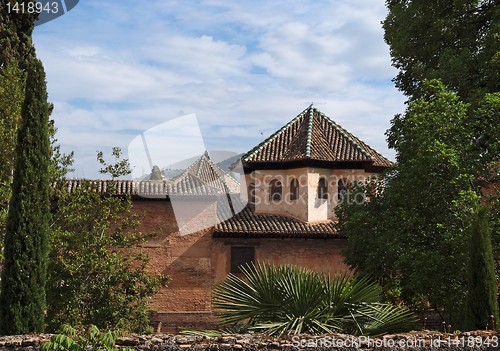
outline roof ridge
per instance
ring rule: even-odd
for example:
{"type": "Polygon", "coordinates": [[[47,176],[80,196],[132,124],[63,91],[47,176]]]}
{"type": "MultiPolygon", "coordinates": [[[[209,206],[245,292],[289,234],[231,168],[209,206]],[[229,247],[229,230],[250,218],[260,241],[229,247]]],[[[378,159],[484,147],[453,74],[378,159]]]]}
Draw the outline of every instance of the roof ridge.
{"type": "MultiPolygon", "coordinates": [[[[380,157],[387,161],[388,162],[392,164],[393,162],[391,161],[380,153],[375,150],[375,149],[368,145],[368,144],[358,137],[356,137],[360,142],[364,144],[364,147],[370,150],[376,154],[380,157]]],[[[370,155],[372,158],[374,157],[370,155]]]]}
{"type": "Polygon", "coordinates": [[[313,124],[314,112],[315,108],[311,104],[308,109],[309,109],[309,117],[307,133],[306,148],[306,158],[310,158],[311,151],[312,133],[313,124]]]}
{"type": "Polygon", "coordinates": [[[229,175],[221,169],[218,165],[213,162],[206,150],[195,162],[185,169],[182,173],[171,179],[173,185],[183,181],[187,176],[192,176],[211,188],[218,189],[215,185],[216,182],[220,181],[221,185],[224,189],[222,190],[226,193],[233,193],[240,185],[238,181],[229,175]],[[214,178],[212,181],[204,181],[202,178],[202,173],[206,166],[207,171],[211,173],[214,178]],[[226,174],[235,184],[231,187],[228,183],[224,177],[226,174]],[[219,173],[222,172],[223,174],[219,173]]]}
{"type": "Polygon", "coordinates": [[[198,158],[197,158],[195,162],[194,162],[190,165],[182,172],[176,176],[172,178],[172,182],[173,180],[174,182],[178,179],[182,177],[186,173],[190,173],[192,172],[188,172],[193,168],[196,167],[198,163],[203,156],[203,155],[198,158]]]}
{"type": "Polygon", "coordinates": [[[203,163],[205,160],[205,153],[194,163],[198,163],[198,167],[196,173],[196,174],[198,177],[200,176],[203,164],[203,163]]]}
{"type": "Polygon", "coordinates": [[[270,136],[264,140],[244,155],[241,157],[246,159],[253,156],[256,153],[262,149],[265,144],[274,140],[292,124],[297,120],[302,117],[303,117],[304,113],[311,107],[309,106],[300,113],[290,121],[270,136]]]}
{"type": "Polygon", "coordinates": [[[194,162],[190,165],[182,172],[176,176],[171,178],[171,180],[175,182],[176,180],[180,178],[186,173],[193,173],[189,171],[192,170],[190,169],[196,168],[196,172],[193,172],[198,175],[200,171],[201,173],[201,161],[204,159],[210,159],[209,155],[207,150],[205,150],[203,154],[197,158],[195,162],[194,162]]]}
{"type": "Polygon", "coordinates": [[[215,163],[212,160],[212,162],[216,167],[216,169],[214,170],[218,171],[222,172],[222,173],[230,178],[238,184],[240,184],[238,180],[235,178],[229,173],[224,170],[215,163]]]}
{"type": "Polygon", "coordinates": [[[216,163],[212,161],[210,157],[208,157],[207,162],[209,166],[219,177],[221,181],[225,187],[227,193],[231,193],[231,187],[229,186],[224,178],[224,174],[225,175],[232,179],[235,183],[239,185],[239,182],[234,178],[217,165],[216,163]],[[223,174],[222,176],[220,173],[221,171],[223,174]]]}

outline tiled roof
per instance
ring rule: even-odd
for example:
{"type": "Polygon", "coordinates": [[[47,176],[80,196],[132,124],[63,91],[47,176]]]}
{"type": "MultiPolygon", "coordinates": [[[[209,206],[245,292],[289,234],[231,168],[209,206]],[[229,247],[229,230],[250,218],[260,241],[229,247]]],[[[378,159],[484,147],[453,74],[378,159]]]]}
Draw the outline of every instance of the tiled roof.
{"type": "Polygon", "coordinates": [[[213,196],[222,194],[222,191],[205,184],[199,179],[191,174],[175,182],[163,180],[117,180],[113,181],[107,180],[80,180],[82,179],[67,180],[65,184],[70,194],[83,185],[89,185],[94,192],[105,193],[109,191],[112,185],[114,188],[114,194],[119,195],[124,195],[148,197],[163,198],[167,196],[213,196]]]}
{"type": "Polygon", "coordinates": [[[208,184],[198,177],[189,173],[187,173],[174,180],[173,179],[169,185],[169,196],[202,196],[211,195],[215,196],[224,194],[226,190],[223,188],[216,188],[212,182],[212,184],[208,184]]]}
{"type": "MultiPolygon", "coordinates": [[[[117,180],[113,181],[105,180],[89,180],[88,182],[94,191],[106,193],[113,184],[115,194],[159,198],[164,198],[167,196],[216,196],[226,194],[233,194],[239,192],[239,186],[238,182],[225,173],[215,164],[210,159],[207,153],[202,156],[191,166],[178,176],[171,180],[117,180]]],[[[70,193],[82,185],[85,182],[77,178],[76,180],[67,180],[66,184],[67,188],[70,193]]]]}
{"type": "Polygon", "coordinates": [[[143,194],[148,195],[165,196],[168,191],[168,182],[160,180],[158,181],[144,181],[122,180],[117,180],[113,181],[107,180],[95,180],[75,179],[65,180],[65,185],[69,193],[72,193],[83,186],[89,186],[94,191],[101,193],[105,193],[109,191],[111,186],[113,186],[115,194],[120,195],[136,195],[143,194]]]}
{"type": "Polygon", "coordinates": [[[213,235],[214,237],[223,238],[237,237],[242,238],[305,238],[316,239],[341,238],[337,233],[335,229],[335,223],[331,221],[314,224],[309,224],[284,216],[277,215],[257,214],[250,207],[246,207],[240,212],[231,217],[226,215],[224,218],[230,218],[216,225],[213,235]]]}
{"type": "Polygon", "coordinates": [[[205,184],[214,188],[219,189],[224,193],[239,193],[240,189],[240,186],[238,182],[213,162],[206,151],[202,156],[182,173],[172,179],[173,182],[177,182],[189,175],[194,176],[199,179],[205,184]]]}
{"type": "Polygon", "coordinates": [[[344,129],[320,111],[311,105],[287,124],[242,157],[242,164],[247,167],[253,164],[272,163],[281,163],[301,161],[316,161],[333,163],[360,162],[376,167],[390,167],[392,163],[358,138],[344,129]]]}

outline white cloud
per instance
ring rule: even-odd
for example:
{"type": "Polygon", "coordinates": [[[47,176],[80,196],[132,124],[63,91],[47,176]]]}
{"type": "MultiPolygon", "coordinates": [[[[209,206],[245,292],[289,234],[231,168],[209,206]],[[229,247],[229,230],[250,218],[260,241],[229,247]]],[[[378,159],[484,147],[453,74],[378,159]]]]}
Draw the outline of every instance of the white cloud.
{"type": "Polygon", "coordinates": [[[38,27],[35,32],[36,51],[46,67],[50,100],[55,104],[54,118],[59,129],[58,138],[66,150],[77,150],[77,168],[86,170],[85,176],[98,176],[94,160],[96,150],[113,146],[125,147],[141,131],[185,114],[196,113],[208,149],[227,149],[239,152],[247,150],[302,111],[312,102],[325,113],[378,150],[387,155],[384,132],[394,114],[403,110],[402,97],[389,82],[396,72],[391,66],[380,23],[385,15],[383,2],[355,0],[315,1],[233,1],[211,0],[191,2],[179,1],[152,1],[146,2],[89,0],[81,3],[65,16],[38,27]]]}

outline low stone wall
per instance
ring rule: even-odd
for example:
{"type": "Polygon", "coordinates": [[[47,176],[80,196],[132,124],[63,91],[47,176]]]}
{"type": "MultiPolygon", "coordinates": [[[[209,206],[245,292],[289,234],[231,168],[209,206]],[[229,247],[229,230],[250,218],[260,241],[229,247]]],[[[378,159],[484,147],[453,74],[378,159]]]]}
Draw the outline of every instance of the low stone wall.
{"type": "Polygon", "coordinates": [[[187,311],[183,312],[167,312],[157,313],[150,316],[151,320],[150,324],[157,333],[165,333],[174,334],[184,329],[207,330],[215,329],[219,327],[219,325],[212,312],[208,311],[187,311]]]}
{"type": "MultiPolygon", "coordinates": [[[[334,334],[326,336],[293,336],[280,339],[249,334],[217,337],[192,336],[157,334],[144,336],[140,335],[133,335],[120,338],[116,343],[118,347],[126,347],[143,351],[186,351],[190,350],[203,351],[259,351],[296,350],[319,351],[329,350],[348,351],[373,351],[378,350],[407,351],[442,350],[476,350],[487,351],[500,350],[497,333],[484,331],[458,334],[448,334],[428,332],[388,335],[380,338],[358,337],[341,334],[334,334]]],[[[11,336],[0,337],[0,351],[38,351],[41,343],[50,340],[50,334],[37,335],[11,336]]]]}

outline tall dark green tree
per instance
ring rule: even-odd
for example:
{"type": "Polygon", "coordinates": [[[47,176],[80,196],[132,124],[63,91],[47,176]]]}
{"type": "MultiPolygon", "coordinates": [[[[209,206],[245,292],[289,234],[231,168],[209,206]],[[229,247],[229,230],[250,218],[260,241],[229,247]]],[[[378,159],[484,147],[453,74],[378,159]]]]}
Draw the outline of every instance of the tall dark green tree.
{"type": "Polygon", "coordinates": [[[491,231],[488,219],[488,209],[481,206],[475,215],[470,243],[470,258],[468,277],[468,304],[467,327],[470,329],[481,329],[492,328],[494,323],[499,323],[497,295],[497,284],[494,270],[491,231]]]}
{"type": "Polygon", "coordinates": [[[0,170],[0,248],[3,247],[3,240],[9,200],[11,195],[11,190],[12,180],[15,158],[15,152],[18,128],[21,118],[21,109],[24,98],[24,75],[15,62],[9,62],[0,69],[0,170]]]}
{"type": "Polygon", "coordinates": [[[0,246],[2,249],[8,205],[11,194],[12,179],[15,159],[15,150],[17,139],[17,133],[21,118],[21,106],[23,105],[27,64],[32,57],[31,53],[32,47],[31,34],[33,30],[36,14],[32,14],[10,11],[5,4],[9,2],[13,5],[16,1],[11,0],[0,0],[0,237],[1,241],[0,246]]]}
{"type": "MultiPolygon", "coordinates": [[[[497,121],[500,108],[499,80],[500,68],[500,7],[495,0],[437,0],[431,3],[423,0],[387,0],[388,14],[383,24],[386,41],[389,45],[393,64],[399,71],[395,79],[396,86],[409,98],[408,107],[404,114],[395,116],[387,134],[390,147],[397,152],[397,164],[385,180],[386,188],[382,195],[361,206],[346,205],[339,208],[340,228],[349,238],[348,262],[359,270],[377,275],[386,288],[393,282],[398,283],[395,289],[406,302],[420,301],[427,305],[453,312],[456,322],[462,320],[466,297],[468,243],[473,212],[480,201],[489,203],[493,214],[499,213],[498,190],[491,181],[497,178],[500,143],[500,126],[497,121]],[[486,201],[485,188],[490,198],[486,201]]],[[[499,253],[500,222],[494,214],[490,220],[493,230],[494,252],[499,253]]]]}
{"type": "Polygon", "coordinates": [[[360,206],[347,204],[338,210],[342,225],[338,228],[348,237],[347,262],[364,274],[375,275],[387,290],[397,280],[400,284],[400,295],[404,302],[446,310],[452,314],[454,327],[463,319],[463,306],[466,298],[467,246],[470,229],[469,218],[479,198],[475,191],[472,173],[468,170],[467,147],[463,140],[467,138],[468,130],[464,126],[469,106],[461,101],[456,93],[451,91],[438,81],[424,82],[422,89],[426,93],[410,103],[404,115],[395,117],[389,135],[389,145],[397,150],[397,165],[394,170],[386,179],[386,188],[381,198],[372,198],[370,202],[360,206]]]}
{"type": "Polygon", "coordinates": [[[44,315],[46,304],[45,290],[47,270],[50,210],[49,205],[49,166],[51,156],[49,134],[49,106],[47,98],[45,75],[42,63],[34,58],[28,67],[25,99],[22,109],[22,120],[18,138],[16,163],[14,175],[13,194],[10,202],[4,248],[5,258],[2,275],[0,298],[0,330],[2,334],[17,334],[44,331],[44,315]]]}
{"type": "Polygon", "coordinates": [[[9,62],[16,61],[23,70],[27,69],[29,63],[32,57],[33,48],[31,35],[34,28],[34,23],[38,15],[37,13],[31,13],[27,11],[8,11],[7,3],[11,3],[11,9],[15,3],[24,4],[24,8],[28,8],[28,3],[33,2],[32,0],[0,0],[0,68],[9,62]]]}
{"type": "Polygon", "coordinates": [[[500,29],[500,7],[497,0],[436,0],[431,2],[424,0],[387,0],[388,14],[383,24],[385,32],[385,39],[389,46],[393,65],[400,71],[395,79],[396,86],[411,99],[419,97],[421,84],[424,80],[441,79],[443,83],[458,93],[461,98],[468,102],[479,101],[484,93],[498,91],[500,79],[500,61],[498,33],[500,29]]]}

